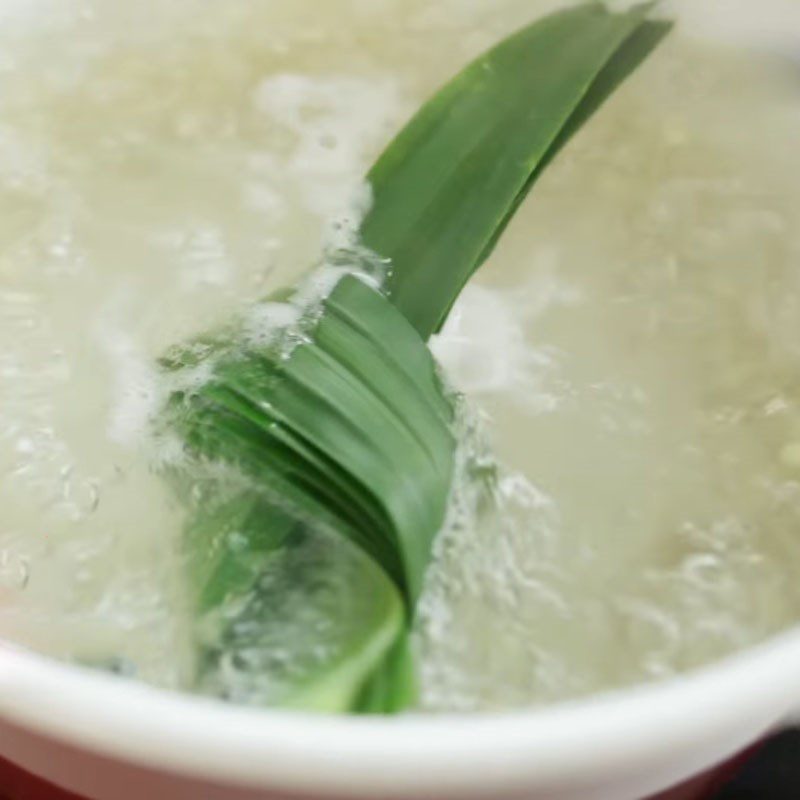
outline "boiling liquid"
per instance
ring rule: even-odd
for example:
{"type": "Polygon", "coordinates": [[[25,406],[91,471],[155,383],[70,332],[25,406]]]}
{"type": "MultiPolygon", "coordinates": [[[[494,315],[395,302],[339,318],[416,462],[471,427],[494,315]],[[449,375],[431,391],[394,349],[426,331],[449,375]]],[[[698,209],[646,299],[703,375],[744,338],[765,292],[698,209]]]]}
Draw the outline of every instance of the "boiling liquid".
{"type": "MultiPolygon", "coordinates": [[[[673,4],[682,25],[570,145],[544,176],[434,345],[453,382],[471,396],[504,469],[497,490],[500,512],[479,522],[454,516],[440,540],[418,623],[425,709],[478,709],[542,702],[673,674],[761,640],[800,618],[800,196],[800,80],[785,33],[800,26],[790,7],[773,0],[779,48],[768,54],[769,30],[748,50],[732,15],[673,4]]],[[[313,264],[337,214],[350,203],[368,166],[393,133],[435,88],[501,35],[562,3],[525,0],[373,0],[83,3],[38,1],[0,5],[0,486],[0,634],[63,659],[112,668],[164,686],[185,686],[191,672],[189,617],[181,585],[181,512],[149,465],[145,433],[159,394],[153,362],[170,345],[211,326],[313,264]]]]}

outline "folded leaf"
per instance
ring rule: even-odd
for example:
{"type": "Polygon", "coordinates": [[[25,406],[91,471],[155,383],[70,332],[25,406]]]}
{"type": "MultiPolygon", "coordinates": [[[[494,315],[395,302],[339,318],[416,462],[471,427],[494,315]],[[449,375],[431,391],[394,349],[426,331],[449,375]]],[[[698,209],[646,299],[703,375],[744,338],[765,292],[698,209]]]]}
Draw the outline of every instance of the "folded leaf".
{"type": "Polygon", "coordinates": [[[413,703],[416,685],[409,633],[435,539],[445,520],[454,469],[453,407],[425,342],[443,321],[462,287],[489,253],[520,202],[557,152],[662,38],[669,27],[644,20],[650,4],[617,15],[593,3],[550,16],[520,31],[474,62],[430,100],[387,149],[369,174],[375,200],[361,227],[362,242],[391,264],[382,292],[350,274],[340,280],[327,298],[309,312],[287,289],[270,300],[294,305],[301,322],[260,341],[235,325],[174,350],[162,362],[176,383],[159,425],[183,442],[187,459],[170,468],[171,479],[190,512],[186,530],[187,574],[196,613],[197,687],[219,696],[298,708],[393,713],[413,703]]]}

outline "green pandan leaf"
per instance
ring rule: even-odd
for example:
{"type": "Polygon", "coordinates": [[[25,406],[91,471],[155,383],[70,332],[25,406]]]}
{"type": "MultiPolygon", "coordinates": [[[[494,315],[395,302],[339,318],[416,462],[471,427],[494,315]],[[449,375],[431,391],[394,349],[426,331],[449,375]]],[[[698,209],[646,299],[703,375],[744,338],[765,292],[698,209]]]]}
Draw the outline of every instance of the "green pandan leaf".
{"type": "Polygon", "coordinates": [[[597,2],[558,13],[522,29],[480,57],[429,100],[385,151],[368,175],[375,201],[361,228],[364,244],[392,262],[389,296],[424,338],[439,329],[462,287],[488,255],[514,210],[553,155],[614,89],[654,45],[653,32],[665,29],[644,19],[653,3],[641,5],[624,14],[614,14],[597,2]],[[640,47],[622,49],[632,35],[640,47]]]}
{"type": "Polygon", "coordinates": [[[300,525],[296,525],[281,545],[256,559],[257,573],[252,580],[242,579],[226,597],[197,615],[196,632],[198,650],[197,689],[236,702],[258,702],[269,706],[342,713],[356,708],[363,693],[364,676],[376,673],[407,628],[406,612],[400,592],[377,563],[343,537],[300,525]]]}
{"type": "MultiPolygon", "coordinates": [[[[159,424],[183,442],[188,460],[171,469],[171,477],[190,511],[186,530],[187,574],[196,614],[197,688],[214,695],[303,709],[394,713],[414,703],[416,683],[409,632],[436,536],[444,522],[454,470],[453,408],[425,341],[442,323],[463,285],[482,262],[545,166],[667,32],[668,26],[646,21],[649,4],[619,15],[595,3],[550,16],[514,34],[464,70],[429,101],[385,151],[369,175],[375,197],[361,228],[363,243],[391,263],[382,291],[349,274],[301,323],[266,341],[253,341],[234,325],[176,350],[162,361],[167,372],[206,370],[207,380],[173,391],[159,424]]],[[[292,291],[285,290],[271,300],[292,304],[292,291]]]]}
{"type": "MultiPolygon", "coordinates": [[[[442,527],[452,477],[455,442],[451,431],[452,411],[438,378],[430,352],[406,319],[386,299],[355,277],[345,276],[326,299],[311,336],[287,353],[283,347],[237,347],[221,355],[215,350],[212,376],[198,388],[174,394],[161,423],[183,439],[191,459],[173,479],[193,487],[182,494],[196,498],[185,538],[198,617],[198,682],[202,690],[231,697],[264,697],[277,704],[321,710],[374,709],[392,710],[408,703],[415,685],[406,638],[413,605],[421,589],[435,534],[442,527]],[[358,545],[359,569],[350,568],[348,580],[343,582],[343,561],[313,560],[313,549],[300,562],[290,559],[298,540],[335,534],[344,546],[358,545]],[[310,614],[322,630],[340,630],[320,667],[299,654],[316,636],[311,625],[306,643],[293,634],[293,620],[310,614]],[[283,631],[292,643],[295,687],[291,687],[267,652],[283,631]],[[291,563],[294,592],[287,607],[274,587],[267,602],[264,575],[287,574],[291,563]],[[305,587],[306,609],[297,600],[297,586],[305,587]],[[378,674],[368,696],[365,684],[378,674]],[[230,666],[231,658],[242,663],[241,670],[230,666]],[[253,675],[241,674],[249,662],[253,675]]],[[[180,358],[173,356],[170,368],[179,370],[180,358]]]]}

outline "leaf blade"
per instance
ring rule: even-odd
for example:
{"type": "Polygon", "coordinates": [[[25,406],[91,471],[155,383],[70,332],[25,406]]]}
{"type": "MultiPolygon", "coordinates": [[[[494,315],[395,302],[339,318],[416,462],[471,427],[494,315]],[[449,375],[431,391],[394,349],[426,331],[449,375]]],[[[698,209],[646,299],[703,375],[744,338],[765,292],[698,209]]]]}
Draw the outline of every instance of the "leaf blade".
{"type": "MultiPolygon", "coordinates": [[[[353,581],[353,593],[375,591],[380,601],[349,634],[346,649],[304,677],[279,700],[286,707],[393,713],[412,703],[416,690],[408,633],[435,537],[444,519],[454,464],[453,410],[424,340],[440,325],[464,283],[486,257],[539,175],[576,131],[658,43],[645,19],[651,3],[617,15],[595,3],[550,16],[516,33],[466,69],[431,99],[386,151],[369,174],[376,200],[360,228],[364,243],[393,263],[385,298],[351,276],[342,280],[325,302],[310,339],[284,357],[252,344],[229,346],[235,331],[204,338],[186,363],[192,367],[213,356],[215,375],[210,383],[174,404],[180,411],[175,427],[198,459],[219,460],[243,472],[258,493],[269,489],[257,516],[248,512],[254,498],[244,498],[241,525],[211,518],[208,529],[195,535],[193,547],[211,547],[192,573],[196,592],[202,612],[234,596],[248,596],[250,612],[267,613],[259,573],[290,550],[295,537],[317,524],[356,545],[368,565],[353,581]],[[247,528],[247,564],[220,549],[232,528],[247,528]]],[[[206,649],[206,679],[219,675],[218,652],[206,649]]],[[[224,631],[234,639],[243,619],[233,616],[224,631]]],[[[271,620],[244,619],[256,633],[271,620]]],[[[181,367],[180,354],[164,361],[171,368],[181,367]]],[[[320,565],[319,579],[330,579],[329,566],[320,565]]]]}
{"type": "Polygon", "coordinates": [[[397,136],[367,176],[373,190],[374,203],[360,228],[364,243],[392,264],[387,293],[424,339],[439,328],[462,287],[484,259],[536,172],[606,63],[643,22],[652,4],[643,5],[623,14],[614,14],[599,4],[588,4],[556,14],[528,26],[476,60],[434,96],[397,136]]]}

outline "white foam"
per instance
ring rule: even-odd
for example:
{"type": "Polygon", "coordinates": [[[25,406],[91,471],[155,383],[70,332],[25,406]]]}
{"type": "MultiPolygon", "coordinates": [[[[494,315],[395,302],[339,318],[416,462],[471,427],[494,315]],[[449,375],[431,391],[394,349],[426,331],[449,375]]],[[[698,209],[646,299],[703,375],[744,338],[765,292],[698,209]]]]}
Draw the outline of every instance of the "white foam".
{"type": "Polygon", "coordinates": [[[113,387],[112,402],[107,423],[107,431],[111,440],[129,447],[140,446],[160,401],[159,379],[151,355],[143,350],[141,343],[132,329],[130,318],[130,306],[127,301],[128,293],[123,290],[109,301],[95,322],[95,341],[106,357],[113,387]]]}
{"type": "MultiPolygon", "coordinates": [[[[536,320],[550,309],[578,303],[580,295],[576,289],[555,278],[549,269],[538,277],[511,289],[495,289],[471,283],[461,293],[442,332],[431,339],[431,349],[455,386],[468,395],[508,393],[532,412],[551,410],[558,402],[557,398],[545,388],[548,376],[558,367],[559,355],[554,349],[531,342],[530,331],[536,320]]],[[[550,254],[543,253],[543,259],[550,261],[550,254]]]]}
{"type": "Polygon", "coordinates": [[[352,203],[352,198],[362,192],[363,176],[367,166],[367,156],[402,117],[406,107],[395,78],[378,74],[368,78],[346,74],[304,74],[287,72],[267,77],[258,85],[253,94],[253,106],[271,121],[289,130],[296,137],[285,169],[302,180],[305,201],[310,209],[326,219],[336,216],[341,208],[352,203]]]}

